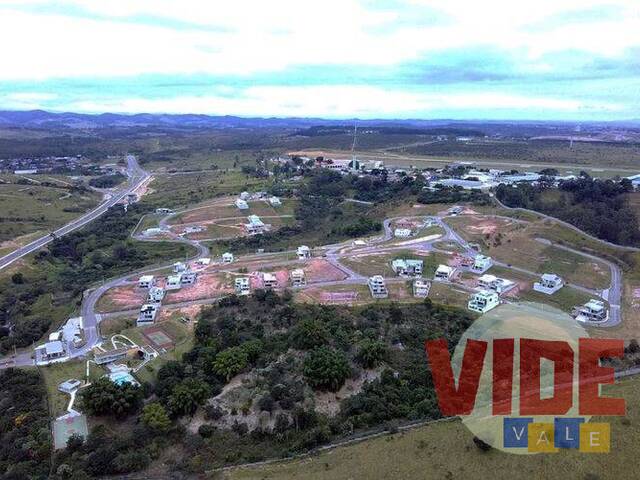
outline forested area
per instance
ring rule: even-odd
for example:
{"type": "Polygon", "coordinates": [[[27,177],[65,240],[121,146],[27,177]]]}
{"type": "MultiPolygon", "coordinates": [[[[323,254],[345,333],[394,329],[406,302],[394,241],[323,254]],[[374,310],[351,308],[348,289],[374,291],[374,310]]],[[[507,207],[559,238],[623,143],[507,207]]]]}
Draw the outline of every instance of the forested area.
{"type": "Polygon", "coordinates": [[[89,181],[89,185],[98,188],[111,188],[123,182],[127,177],[118,172],[114,174],[104,175],[94,178],[89,181]]]}
{"type": "Polygon", "coordinates": [[[0,372],[0,480],[46,479],[49,475],[50,467],[51,437],[49,427],[49,418],[44,383],[37,372],[17,369],[8,369],[0,372]]]}
{"type": "Polygon", "coordinates": [[[638,219],[635,213],[625,200],[625,194],[631,192],[633,188],[630,181],[626,179],[620,181],[595,179],[583,173],[579,178],[561,181],[556,189],[549,182],[541,181],[537,185],[521,184],[514,186],[499,185],[496,190],[496,197],[507,206],[526,208],[550,215],[570,223],[582,230],[604,240],[622,245],[640,245],[640,233],[638,219]]]}
{"type": "Polygon", "coordinates": [[[184,257],[187,248],[183,245],[166,243],[143,243],[134,241],[128,236],[144,212],[144,207],[134,205],[125,213],[121,207],[114,207],[101,217],[82,229],[54,241],[44,250],[38,251],[33,260],[34,268],[0,280],[0,352],[5,353],[15,347],[25,347],[37,340],[50,328],[52,322],[61,320],[72,313],[73,308],[79,306],[82,292],[94,282],[133,270],[163,259],[184,257]]]}

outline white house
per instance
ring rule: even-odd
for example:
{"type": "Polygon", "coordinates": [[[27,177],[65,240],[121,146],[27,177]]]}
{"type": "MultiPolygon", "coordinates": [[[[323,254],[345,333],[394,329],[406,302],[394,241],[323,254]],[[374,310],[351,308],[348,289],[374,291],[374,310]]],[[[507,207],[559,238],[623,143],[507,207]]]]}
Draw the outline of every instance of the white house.
{"type": "Polygon", "coordinates": [[[401,276],[421,276],[423,269],[423,260],[414,260],[396,259],[392,261],[392,268],[396,275],[401,276]]]}
{"type": "Polygon", "coordinates": [[[306,285],[306,280],[305,273],[303,269],[295,269],[290,272],[290,276],[291,282],[293,287],[297,287],[306,285]]]}
{"type": "Polygon", "coordinates": [[[153,286],[154,284],[154,280],[155,280],[153,275],[144,275],[139,278],[138,285],[138,287],[143,288],[149,288],[153,286]]]}
{"type": "Polygon", "coordinates": [[[430,282],[422,278],[416,278],[413,283],[413,294],[415,297],[424,298],[428,296],[430,290],[431,284],[430,282]]]}
{"type": "Polygon", "coordinates": [[[277,277],[273,274],[264,272],[262,275],[263,279],[263,284],[264,288],[268,289],[272,289],[277,287],[278,285],[277,277]]]}
{"type": "Polygon", "coordinates": [[[197,277],[197,273],[192,271],[186,271],[182,273],[180,277],[180,281],[183,286],[186,285],[191,285],[196,283],[197,277]]]}
{"type": "Polygon", "coordinates": [[[241,295],[246,295],[250,294],[250,281],[249,277],[237,277],[234,282],[235,290],[236,294],[241,295]]]}
{"type": "Polygon", "coordinates": [[[562,278],[557,275],[553,274],[543,274],[540,281],[534,283],[533,288],[536,291],[550,295],[553,294],[559,290],[564,286],[564,282],[562,278]]]}
{"type": "Polygon", "coordinates": [[[75,390],[77,390],[82,384],[81,380],[75,379],[70,379],[63,382],[58,385],[58,390],[63,393],[70,394],[75,390]]]}
{"type": "Polygon", "coordinates": [[[488,290],[482,290],[482,291],[475,293],[471,298],[468,303],[468,308],[473,311],[481,313],[486,313],[494,308],[499,305],[499,297],[496,291],[488,290]]]}
{"type": "Polygon", "coordinates": [[[141,308],[136,322],[137,326],[149,324],[154,322],[155,320],[158,309],[158,306],[154,304],[144,304],[141,308]]]}
{"type": "Polygon", "coordinates": [[[368,286],[370,290],[372,297],[377,299],[380,298],[388,298],[388,291],[384,279],[381,275],[374,275],[368,279],[368,286]]]}
{"type": "Polygon", "coordinates": [[[173,270],[175,273],[179,273],[185,271],[187,268],[186,264],[182,262],[175,262],[173,266],[173,270]]]}
{"type": "Polygon", "coordinates": [[[280,199],[276,196],[273,196],[269,198],[269,202],[272,207],[278,207],[282,205],[282,203],[280,199]]]}
{"type": "Polygon", "coordinates": [[[241,210],[245,210],[249,209],[249,206],[246,200],[241,199],[237,199],[235,202],[236,207],[241,210]]]}
{"type": "Polygon", "coordinates": [[[493,264],[491,257],[486,256],[479,254],[475,256],[473,265],[470,268],[471,271],[478,274],[482,274],[486,272],[493,264]]]}
{"type": "Polygon", "coordinates": [[[222,254],[222,263],[225,264],[232,263],[234,260],[234,258],[233,254],[229,252],[226,252],[222,254]]]}
{"type": "Polygon", "coordinates": [[[483,290],[495,290],[499,295],[515,287],[516,283],[503,278],[499,278],[493,275],[487,274],[483,274],[478,280],[478,286],[483,290]]]}
{"type": "Polygon", "coordinates": [[[395,237],[404,238],[410,237],[412,234],[412,230],[407,228],[396,228],[394,231],[394,235],[395,237]]]}
{"type": "Polygon", "coordinates": [[[605,322],[608,318],[608,310],[604,302],[596,299],[591,299],[585,305],[574,308],[573,314],[577,321],[582,322],[605,322]]]}
{"type": "Polygon", "coordinates": [[[198,233],[202,232],[206,229],[204,227],[196,225],[197,226],[188,226],[184,228],[183,234],[187,234],[198,233]]]}
{"type": "Polygon", "coordinates": [[[445,265],[440,264],[437,268],[434,275],[434,280],[439,281],[449,281],[455,272],[455,268],[445,265]]]}
{"type": "Polygon", "coordinates": [[[197,259],[195,263],[200,266],[206,266],[210,265],[211,261],[211,258],[207,257],[203,257],[198,259],[197,259]]]}
{"type": "Polygon", "coordinates": [[[244,225],[246,232],[250,235],[255,235],[264,233],[266,226],[262,221],[257,215],[250,215],[246,218],[248,219],[248,223],[244,225]]]}
{"type": "Polygon", "coordinates": [[[310,257],[311,255],[311,251],[309,247],[305,245],[302,245],[298,247],[296,252],[299,260],[304,260],[310,257]]]}
{"type": "Polygon", "coordinates": [[[179,274],[177,275],[171,275],[167,277],[166,290],[173,290],[180,289],[182,285],[181,280],[181,275],[179,274]]]}
{"type": "Polygon", "coordinates": [[[151,287],[149,291],[148,299],[148,303],[159,303],[163,300],[165,295],[165,291],[163,288],[159,287],[151,287]]]}
{"type": "Polygon", "coordinates": [[[160,208],[156,208],[155,211],[156,214],[170,214],[174,212],[171,209],[162,207],[160,208]]]}
{"type": "Polygon", "coordinates": [[[250,193],[246,191],[242,191],[240,195],[240,199],[245,201],[249,199],[250,197],[250,193]]]}
{"type": "Polygon", "coordinates": [[[55,341],[51,341],[35,348],[35,360],[37,365],[47,365],[47,364],[65,361],[67,358],[66,346],[61,340],[57,340],[55,341]]]}

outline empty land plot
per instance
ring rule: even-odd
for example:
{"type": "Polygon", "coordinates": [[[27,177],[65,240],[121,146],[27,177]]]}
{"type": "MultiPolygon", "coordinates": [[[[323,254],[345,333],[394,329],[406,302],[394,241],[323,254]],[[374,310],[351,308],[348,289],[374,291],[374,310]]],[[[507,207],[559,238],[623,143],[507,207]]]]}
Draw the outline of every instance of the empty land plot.
{"type": "Polygon", "coordinates": [[[342,280],[346,278],[346,274],[341,270],[325,260],[319,259],[311,259],[304,265],[303,269],[305,272],[307,282],[312,283],[342,280]]]}
{"type": "MultiPolygon", "coordinates": [[[[54,230],[80,216],[98,204],[100,197],[97,193],[90,191],[85,192],[71,191],[63,185],[57,183],[53,186],[31,183],[0,183],[0,241],[11,240],[26,234],[37,232],[54,230]]],[[[10,181],[24,181],[24,179],[15,179],[10,181]]]]}
{"type": "Polygon", "coordinates": [[[640,378],[626,379],[612,386],[603,386],[604,395],[625,398],[627,405],[627,417],[592,418],[591,422],[606,422],[611,424],[611,452],[606,455],[606,462],[601,455],[591,455],[572,450],[562,450],[552,455],[514,455],[494,449],[485,453],[474,445],[472,433],[457,419],[428,425],[397,434],[384,436],[323,452],[313,456],[254,467],[241,467],[225,472],[225,478],[234,480],[273,479],[286,480],[304,478],[309,480],[329,478],[336,479],[357,479],[418,478],[422,479],[465,478],[491,478],[497,480],[511,480],[519,477],[513,472],[522,472],[522,476],[534,478],[563,478],[580,479],[587,478],[614,479],[629,477],[629,465],[637,455],[637,446],[640,442],[640,429],[635,428],[640,419],[640,378]]]}
{"type": "Polygon", "coordinates": [[[213,298],[230,293],[233,289],[230,282],[225,274],[207,273],[202,273],[198,275],[196,284],[183,286],[180,290],[176,290],[168,291],[164,303],[167,304],[176,303],[200,299],[213,298]]]}
{"type": "Polygon", "coordinates": [[[99,300],[96,306],[96,310],[100,312],[115,312],[124,310],[128,310],[140,307],[146,301],[148,293],[147,289],[141,289],[134,285],[127,285],[113,288],[108,290],[99,300]]]}

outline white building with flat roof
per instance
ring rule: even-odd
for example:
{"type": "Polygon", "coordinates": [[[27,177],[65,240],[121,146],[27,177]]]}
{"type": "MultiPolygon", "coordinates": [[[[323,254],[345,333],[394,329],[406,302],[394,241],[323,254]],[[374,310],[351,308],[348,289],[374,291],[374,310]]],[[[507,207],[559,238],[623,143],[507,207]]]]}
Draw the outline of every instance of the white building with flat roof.
{"type": "Polygon", "coordinates": [[[297,247],[297,251],[296,252],[299,260],[304,260],[310,257],[311,255],[311,250],[308,246],[304,245],[302,245],[297,247]]]}
{"type": "Polygon", "coordinates": [[[388,298],[388,292],[384,278],[380,275],[374,275],[368,279],[368,286],[370,290],[372,297],[377,299],[384,298],[388,298]]]}
{"type": "Polygon", "coordinates": [[[232,263],[234,260],[234,256],[233,254],[229,252],[226,252],[222,254],[222,263],[225,264],[232,263]]]}
{"type": "Polygon", "coordinates": [[[281,199],[276,196],[273,196],[269,198],[269,202],[272,207],[278,207],[282,205],[281,199]]]}
{"type": "Polygon", "coordinates": [[[306,285],[306,278],[305,273],[303,269],[295,269],[290,272],[290,277],[292,286],[294,287],[298,287],[306,285]]]}
{"type": "Polygon", "coordinates": [[[183,262],[177,262],[173,264],[173,270],[175,273],[179,273],[184,271],[187,269],[187,265],[183,262]]]}
{"type": "Polygon", "coordinates": [[[262,274],[263,283],[263,287],[266,289],[270,289],[277,288],[278,284],[278,282],[277,278],[274,274],[266,272],[262,274]]]}
{"type": "Polygon", "coordinates": [[[605,322],[608,318],[608,309],[603,301],[595,299],[591,299],[584,305],[574,308],[573,314],[577,321],[587,323],[591,322],[598,323],[605,322]]]}
{"type": "Polygon", "coordinates": [[[186,271],[181,274],[180,279],[182,286],[195,284],[197,280],[197,273],[192,271],[186,271]]]}
{"type": "Polygon", "coordinates": [[[154,323],[157,313],[159,307],[155,304],[144,304],[141,308],[136,322],[137,326],[145,325],[149,324],[154,323]]]}
{"type": "Polygon", "coordinates": [[[473,294],[471,298],[468,303],[468,309],[480,313],[486,313],[494,308],[499,305],[500,301],[497,292],[490,290],[483,290],[474,294],[473,294]]]}
{"type": "Polygon", "coordinates": [[[491,257],[486,256],[479,254],[475,256],[473,265],[470,268],[471,271],[478,274],[482,274],[486,272],[493,264],[491,257]]]}
{"type": "Polygon", "coordinates": [[[262,221],[257,215],[250,215],[247,217],[248,223],[244,225],[246,232],[250,235],[255,235],[264,233],[266,229],[266,225],[262,221]]]}
{"type": "Polygon", "coordinates": [[[416,278],[413,282],[413,293],[414,297],[422,298],[426,298],[428,295],[430,290],[431,284],[428,280],[421,278],[416,278]]]}
{"type": "Polygon", "coordinates": [[[562,278],[555,274],[543,274],[539,282],[534,282],[533,289],[536,291],[550,295],[553,294],[559,290],[564,286],[564,282],[562,278]]]}
{"type": "Polygon", "coordinates": [[[516,283],[512,281],[502,278],[497,277],[493,275],[488,274],[484,274],[478,278],[478,288],[485,290],[491,290],[495,291],[499,294],[505,293],[515,287],[516,283]]]}
{"type": "Polygon", "coordinates": [[[139,278],[138,285],[138,287],[143,288],[149,288],[153,286],[155,280],[153,275],[144,275],[139,278]]]}
{"type": "Polygon", "coordinates": [[[167,277],[166,288],[166,290],[175,290],[180,289],[182,285],[181,278],[182,274],[177,274],[179,275],[171,275],[167,277]]]}
{"type": "Polygon", "coordinates": [[[235,202],[236,207],[241,210],[245,210],[249,209],[249,206],[246,200],[242,199],[237,199],[235,202]]]}
{"type": "Polygon", "coordinates": [[[401,276],[421,276],[423,271],[423,260],[403,259],[396,259],[392,261],[392,269],[396,275],[401,276]]]}
{"type": "Polygon", "coordinates": [[[456,269],[450,266],[440,264],[437,268],[434,275],[434,280],[439,281],[449,281],[452,277],[456,269]]]}
{"type": "Polygon", "coordinates": [[[396,228],[394,231],[394,236],[400,238],[406,238],[411,236],[412,234],[412,230],[407,228],[396,228]]]}
{"type": "Polygon", "coordinates": [[[161,303],[164,298],[165,294],[165,290],[163,288],[154,286],[149,289],[148,299],[148,303],[161,303]]]}
{"type": "Polygon", "coordinates": [[[250,277],[237,277],[234,282],[235,292],[238,295],[250,295],[250,277]]]}

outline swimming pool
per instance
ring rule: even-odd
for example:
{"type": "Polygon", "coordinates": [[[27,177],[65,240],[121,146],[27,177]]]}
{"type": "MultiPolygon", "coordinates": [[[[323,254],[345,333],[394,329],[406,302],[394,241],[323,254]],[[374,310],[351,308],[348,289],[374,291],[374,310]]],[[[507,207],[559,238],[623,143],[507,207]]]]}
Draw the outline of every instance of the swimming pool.
{"type": "Polygon", "coordinates": [[[111,381],[118,385],[122,385],[126,383],[129,383],[133,385],[138,385],[138,383],[132,375],[127,372],[115,372],[108,375],[111,381]]]}

